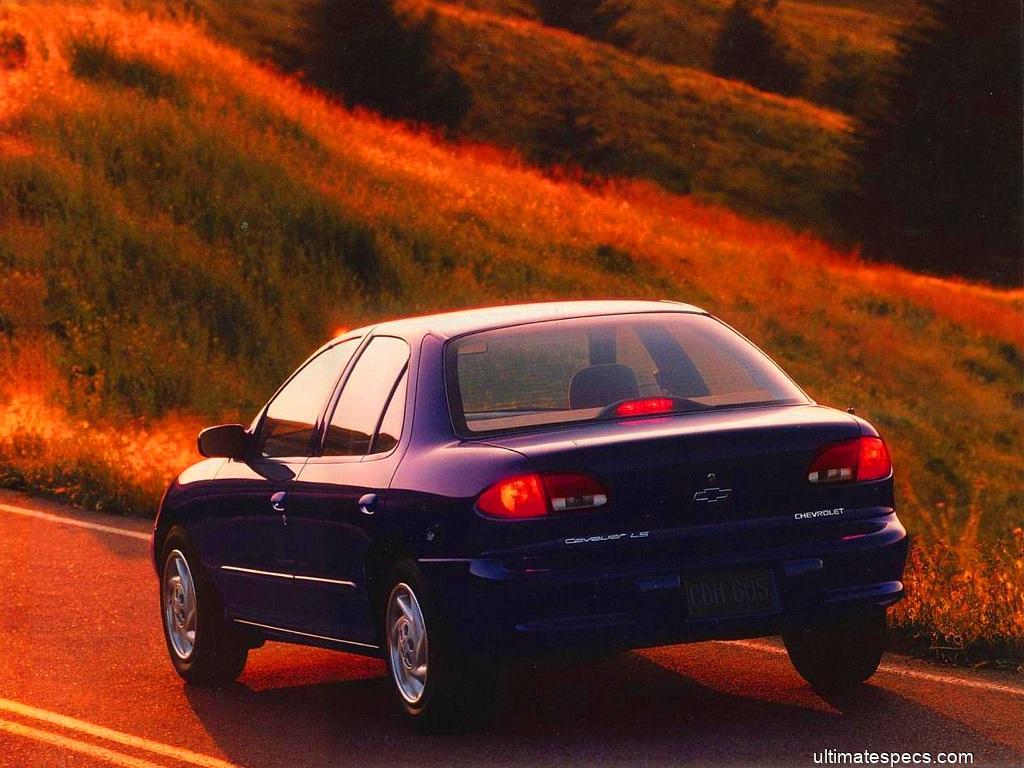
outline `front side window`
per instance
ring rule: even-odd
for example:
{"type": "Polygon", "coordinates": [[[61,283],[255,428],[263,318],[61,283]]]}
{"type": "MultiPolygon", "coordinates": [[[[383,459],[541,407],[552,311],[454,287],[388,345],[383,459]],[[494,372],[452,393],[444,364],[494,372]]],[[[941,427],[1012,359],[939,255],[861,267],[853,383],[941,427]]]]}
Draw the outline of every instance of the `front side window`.
{"type": "Polygon", "coordinates": [[[551,321],[481,332],[457,339],[447,346],[445,364],[453,422],[461,433],[481,433],[520,429],[614,417],[617,404],[644,398],[665,398],[672,413],[720,408],[809,402],[797,386],[752,345],[722,323],[704,314],[667,312],[551,321]]]}
{"type": "MultiPolygon", "coordinates": [[[[366,455],[371,452],[371,444],[384,416],[385,407],[401,387],[399,380],[409,360],[409,346],[403,339],[381,336],[373,339],[359,358],[345,383],[329,425],[323,455],[344,456],[366,455]]],[[[394,433],[394,420],[404,414],[404,389],[401,400],[402,411],[396,415],[388,414],[392,421],[386,427],[394,433]]],[[[398,434],[388,434],[389,439],[397,440],[398,434]]],[[[383,452],[374,447],[374,452],[383,452]]]]}
{"type": "Polygon", "coordinates": [[[260,453],[266,457],[288,457],[308,455],[318,415],[332,392],[337,381],[358,346],[358,339],[348,339],[325,350],[307,362],[288,382],[275,397],[268,407],[260,428],[258,440],[260,453]]]}

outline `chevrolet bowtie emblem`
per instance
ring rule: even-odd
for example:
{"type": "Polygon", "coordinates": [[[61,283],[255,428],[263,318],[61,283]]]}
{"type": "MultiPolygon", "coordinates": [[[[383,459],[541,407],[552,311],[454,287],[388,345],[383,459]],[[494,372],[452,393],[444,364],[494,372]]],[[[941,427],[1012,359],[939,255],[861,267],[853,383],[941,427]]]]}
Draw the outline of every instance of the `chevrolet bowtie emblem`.
{"type": "Polygon", "coordinates": [[[723,488],[713,487],[701,490],[694,494],[693,501],[696,503],[716,503],[728,498],[731,493],[731,489],[723,488]]]}

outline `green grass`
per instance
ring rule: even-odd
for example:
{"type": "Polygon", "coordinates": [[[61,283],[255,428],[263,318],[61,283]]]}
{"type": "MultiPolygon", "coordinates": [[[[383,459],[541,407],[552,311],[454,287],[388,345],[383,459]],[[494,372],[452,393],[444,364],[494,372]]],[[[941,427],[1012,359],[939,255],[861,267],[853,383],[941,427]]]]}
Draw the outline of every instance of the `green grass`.
{"type": "MultiPolygon", "coordinates": [[[[620,19],[596,40],[554,32],[541,24],[536,0],[396,0],[408,25],[426,19],[430,66],[441,64],[456,75],[438,104],[435,122],[451,135],[512,148],[539,165],[559,164],[601,175],[651,179],[667,189],[724,204],[750,215],[773,218],[844,243],[848,237],[838,214],[854,190],[847,133],[831,122],[827,127],[808,113],[701,74],[711,70],[711,53],[730,0],[629,0],[620,19]]],[[[909,12],[905,5],[882,0],[783,0],[778,9],[784,34],[810,71],[802,98],[849,112],[861,112],[875,99],[878,75],[888,67],[894,31],[909,12]]],[[[336,59],[319,0],[277,0],[243,5],[225,0],[125,0],[125,5],[158,15],[200,19],[214,36],[286,71],[303,73],[311,82],[337,85],[336,59]]],[[[102,40],[92,39],[86,47],[85,65],[94,69],[93,77],[119,78],[151,95],[174,85],[125,61],[116,72],[103,59],[102,40]]],[[[430,120],[430,99],[414,108],[416,118],[430,120]]],[[[396,67],[402,80],[415,74],[396,67]]]]}
{"type": "MultiPolygon", "coordinates": [[[[426,21],[432,62],[456,74],[458,110],[438,110],[437,121],[452,136],[495,144],[518,151],[532,164],[564,166],[603,176],[651,179],[669,190],[728,205],[747,214],[777,219],[830,237],[843,238],[835,213],[854,185],[847,156],[848,138],[840,117],[817,112],[708,75],[711,48],[727,2],[719,0],[678,3],[667,0],[636,0],[616,27],[622,27],[618,46],[550,29],[536,21],[524,27],[518,22],[537,16],[533,0],[478,0],[461,4],[427,0],[401,0],[396,4],[408,26],[426,21]],[[464,13],[467,6],[480,12],[464,13]]],[[[315,0],[279,1],[241,6],[221,0],[192,0],[186,5],[135,0],[133,6],[199,17],[215,36],[285,70],[304,72],[314,82],[334,82],[330,73],[321,71],[331,60],[331,36],[322,34],[315,0]]],[[[803,22],[795,43],[830,56],[840,39],[829,31],[827,49],[814,42],[827,13],[803,22]]]]}
{"type": "MultiPolygon", "coordinates": [[[[799,95],[809,100],[829,106],[836,105],[827,84],[835,69],[833,58],[838,51],[848,53],[847,66],[853,61],[860,87],[870,88],[874,79],[888,67],[894,49],[893,38],[901,23],[914,16],[913,3],[896,3],[885,0],[782,0],[777,11],[782,35],[795,47],[798,58],[805,63],[809,71],[807,80],[799,95]]],[[[592,33],[597,39],[617,46],[639,57],[711,72],[713,49],[731,0],[631,0],[614,6],[622,9],[613,25],[592,33]]],[[[512,17],[539,19],[537,4],[528,0],[446,0],[458,5],[512,17]]]]}
{"type": "Polygon", "coordinates": [[[212,132],[190,125],[166,102],[140,111],[129,96],[112,95],[108,109],[100,113],[61,116],[52,124],[33,126],[50,137],[65,157],[87,173],[81,181],[63,174],[60,168],[27,161],[0,162],[0,216],[16,216],[21,222],[46,228],[49,244],[36,266],[44,272],[48,290],[45,304],[47,329],[64,342],[63,364],[80,372],[72,398],[98,391],[102,402],[132,413],[151,415],[187,406],[211,413],[223,409],[241,394],[235,387],[210,388],[209,379],[227,359],[277,360],[276,366],[254,369],[265,391],[295,359],[295,353],[282,347],[283,338],[298,336],[312,343],[329,323],[318,296],[322,290],[338,294],[378,288],[388,278],[371,230],[350,221],[342,209],[304,186],[290,181],[283,169],[267,162],[253,163],[246,151],[212,132]],[[153,215],[125,217],[123,206],[153,215]],[[208,368],[196,377],[196,360],[208,361],[208,368]]]}
{"type": "Polygon", "coordinates": [[[656,64],[609,46],[547,31],[542,27],[505,24],[502,17],[444,13],[441,5],[433,5],[437,57],[456,70],[473,96],[462,129],[467,135],[516,148],[537,164],[576,164],[605,175],[652,179],[669,190],[720,203],[753,215],[773,218],[832,234],[832,210],[851,185],[846,162],[847,136],[824,116],[693,70],[656,64]]]}
{"type": "MultiPolygon", "coordinates": [[[[866,105],[856,102],[837,104],[830,81],[838,76],[854,79],[863,99],[874,99],[878,78],[886,72],[894,52],[894,38],[901,25],[915,17],[915,4],[882,0],[782,0],[776,12],[782,37],[794,46],[797,58],[807,67],[808,76],[798,96],[813,102],[854,112],[866,105]]],[[[619,9],[615,23],[592,33],[595,39],[612,44],[641,58],[711,72],[712,53],[731,0],[693,0],[686,2],[671,0],[631,0],[624,3],[611,2],[608,6],[619,9]]],[[[530,0],[444,0],[452,3],[515,18],[540,19],[537,3],[530,0]]]]}

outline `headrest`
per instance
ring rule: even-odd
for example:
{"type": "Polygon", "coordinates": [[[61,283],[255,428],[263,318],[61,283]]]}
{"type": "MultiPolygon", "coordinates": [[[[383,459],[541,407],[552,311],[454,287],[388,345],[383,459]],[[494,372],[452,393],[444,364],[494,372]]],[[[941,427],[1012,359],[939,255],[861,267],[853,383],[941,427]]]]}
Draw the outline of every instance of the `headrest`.
{"type": "Polygon", "coordinates": [[[603,364],[584,368],[576,372],[571,380],[569,393],[570,409],[580,409],[602,407],[618,401],[638,397],[638,383],[634,372],[630,367],[620,364],[603,364]]]}

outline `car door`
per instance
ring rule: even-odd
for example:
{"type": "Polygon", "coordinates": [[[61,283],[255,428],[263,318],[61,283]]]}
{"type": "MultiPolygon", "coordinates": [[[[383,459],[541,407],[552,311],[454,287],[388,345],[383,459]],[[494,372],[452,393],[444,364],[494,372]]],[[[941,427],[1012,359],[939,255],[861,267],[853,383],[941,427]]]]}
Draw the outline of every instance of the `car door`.
{"type": "Polygon", "coordinates": [[[255,426],[252,450],[246,460],[228,460],[218,473],[210,499],[213,511],[206,549],[216,553],[215,562],[208,564],[230,616],[273,625],[289,612],[293,595],[289,585],[291,574],[285,569],[283,540],[288,524],[287,496],[317,441],[317,425],[344,369],[358,346],[359,339],[348,339],[328,347],[312,357],[291,376],[267,405],[255,426]]]}
{"type": "Polygon", "coordinates": [[[380,336],[371,339],[353,366],[338,395],[336,404],[327,422],[321,454],[306,462],[289,495],[290,524],[287,539],[289,567],[295,572],[295,599],[302,612],[294,629],[360,644],[374,644],[375,636],[369,618],[365,563],[375,530],[385,511],[387,490],[400,458],[399,446],[408,398],[408,365],[410,350],[408,343],[396,337],[380,336]]]}

